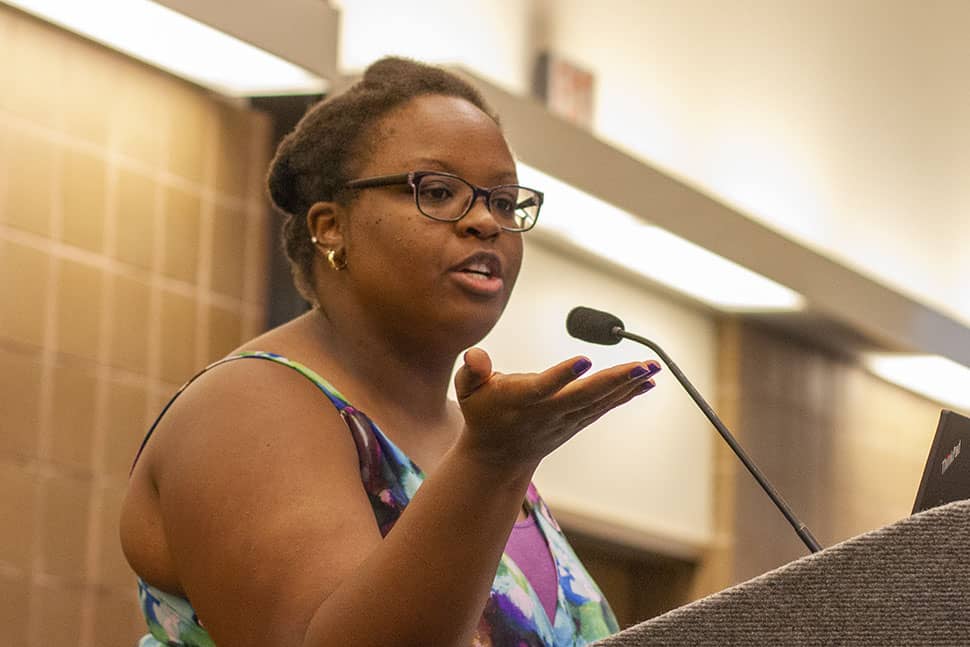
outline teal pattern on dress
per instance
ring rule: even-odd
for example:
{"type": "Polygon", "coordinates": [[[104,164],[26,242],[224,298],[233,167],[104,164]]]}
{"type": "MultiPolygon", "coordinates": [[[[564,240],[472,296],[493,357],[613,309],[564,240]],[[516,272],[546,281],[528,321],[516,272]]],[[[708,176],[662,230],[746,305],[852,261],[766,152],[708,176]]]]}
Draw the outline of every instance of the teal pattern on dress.
{"type": "MultiPolygon", "coordinates": [[[[553,619],[548,617],[535,591],[513,560],[505,553],[500,560],[490,594],[471,645],[477,647],[581,647],[618,631],[618,624],[605,598],[574,552],[534,486],[530,485],[526,496],[527,508],[535,517],[555,562],[558,579],[557,605],[553,619]]],[[[358,450],[361,476],[382,535],[386,536],[424,479],[424,474],[365,414],[353,408],[335,388],[306,366],[273,353],[245,352],[216,362],[201,371],[180,388],[151,428],[142,444],[143,449],[165,411],[184,389],[202,373],[224,362],[245,358],[253,358],[273,361],[295,369],[313,382],[334,405],[348,426],[358,450]]],[[[139,579],[139,599],[150,633],[142,638],[137,647],[216,647],[188,600],[161,591],[139,579]]]]}

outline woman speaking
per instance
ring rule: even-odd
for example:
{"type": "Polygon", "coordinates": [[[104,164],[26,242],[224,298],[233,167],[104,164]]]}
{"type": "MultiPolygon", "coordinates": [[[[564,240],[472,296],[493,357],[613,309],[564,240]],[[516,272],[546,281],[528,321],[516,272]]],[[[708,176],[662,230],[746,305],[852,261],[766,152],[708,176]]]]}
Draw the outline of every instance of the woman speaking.
{"type": "Polygon", "coordinates": [[[477,344],[497,323],[516,281],[523,254],[522,236],[536,224],[544,195],[517,183],[515,163],[496,118],[473,87],[444,70],[393,57],[372,64],[359,84],[314,106],[279,147],[268,176],[270,197],[284,219],[284,244],[297,286],[314,307],[307,313],[250,341],[192,378],[166,406],[135,458],[121,520],[122,547],[139,580],[139,593],[149,630],[141,646],[283,647],[429,645],[583,645],[618,630],[613,613],[530,482],[541,459],[608,411],[651,389],[656,364],[630,363],[591,373],[589,359],[575,356],[536,374],[500,374],[477,344]],[[447,398],[457,358],[463,358],[454,380],[458,403],[447,398]]]}

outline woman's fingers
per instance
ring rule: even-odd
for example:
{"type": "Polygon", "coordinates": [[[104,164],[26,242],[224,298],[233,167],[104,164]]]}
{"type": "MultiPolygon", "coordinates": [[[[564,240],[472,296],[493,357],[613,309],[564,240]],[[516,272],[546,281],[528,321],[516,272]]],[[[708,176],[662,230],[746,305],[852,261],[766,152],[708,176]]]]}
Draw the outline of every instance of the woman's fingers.
{"type": "Polygon", "coordinates": [[[576,357],[562,362],[540,373],[503,375],[491,373],[491,363],[484,351],[475,348],[468,351],[465,356],[465,363],[456,374],[455,383],[459,401],[473,393],[493,375],[498,375],[501,379],[495,381],[496,389],[493,396],[504,402],[527,406],[540,402],[554,395],[589,369],[593,363],[586,357],[576,357]]]}
{"type": "Polygon", "coordinates": [[[529,387],[530,397],[533,401],[539,401],[553,396],[586,372],[592,366],[592,362],[588,358],[580,356],[562,362],[542,372],[531,377],[531,383],[529,387]]]}
{"type": "Polygon", "coordinates": [[[641,387],[655,376],[662,369],[657,362],[651,361],[644,363],[631,363],[610,368],[569,385],[558,394],[556,405],[564,411],[575,411],[595,406],[599,403],[609,401],[614,394],[622,394],[641,387]]]}
{"type": "Polygon", "coordinates": [[[564,443],[609,412],[654,388],[655,384],[651,379],[643,383],[628,389],[623,393],[609,398],[605,398],[586,408],[572,413],[566,416],[568,433],[557,440],[560,445],[564,443]]]}
{"type": "Polygon", "coordinates": [[[537,401],[557,396],[555,405],[562,406],[567,411],[572,407],[582,407],[598,401],[618,389],[624,389],[641,384],[654,376],[661,369],[657,362],[633,363],[605,370],[581,380],[576,379],[588,371],[592,364],[588,358],[580,356],[562,362],[538,374],[530,376],[529,392],[532,398],[537,401]]]}
{"type": "Polygon", "coordinates": [[[632,388],[615,398],[605,399],[587,408],[574,413],[573,423],[578,431],[588,426],[612,410],[627,403],[637,397],[651,390],[656,386],[654,380],[649,380],[632,388]]]}

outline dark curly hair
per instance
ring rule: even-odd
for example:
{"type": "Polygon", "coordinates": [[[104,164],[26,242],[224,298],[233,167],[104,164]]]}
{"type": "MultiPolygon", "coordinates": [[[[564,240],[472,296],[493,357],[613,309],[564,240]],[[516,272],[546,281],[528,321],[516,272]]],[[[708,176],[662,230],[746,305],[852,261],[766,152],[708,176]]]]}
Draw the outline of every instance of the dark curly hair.
{"type": "Polygon", "coordinates": [[[362,78],[343,93],[325,98],[310,108],[291,133],[282,140],[270,165],[267,179],[269,194],[275,209],[285,217],[282,229],[282,246],[289,260],[296,287],[309,302],[315,302],[312,267],[315,250],[310,238],[305,219],[311,206],[318,201],[346,202],[352,194],[342,189],[352,172],[351,163],[368,153],[372,126],[391,110],[419,96],[442,95],[465,99],[488,115],[498,124],[498,119],[475,88],[459,77],[443,69],[402,58],[388,57],[374,63],[366,69],[362,78]]]}

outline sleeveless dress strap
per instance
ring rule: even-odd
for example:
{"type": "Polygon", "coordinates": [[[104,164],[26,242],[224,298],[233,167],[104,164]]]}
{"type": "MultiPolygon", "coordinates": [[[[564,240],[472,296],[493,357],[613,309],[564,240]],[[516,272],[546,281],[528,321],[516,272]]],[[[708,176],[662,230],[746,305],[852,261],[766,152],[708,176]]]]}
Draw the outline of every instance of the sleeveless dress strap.
{"type": "MultiPolygon", "coordinates": [[[[223,358],[212,363],[200,370],[182,385],[169,400],[156,418],[146,434],[133,460],[129,475],[133,472],[135,465],[143,452],[147,444],[163,417],[178,397],[197,379],[202,375],[215,367],[232,361],[251,358],[271,361],[289,367],[304,375],[322,391],[342,416],[346,419],[343,413],[349,406],[343,395],[334,387],[317,373],[308,367],[298,362],[288,359],[281,355],[264,351],[245,351],[240,353],[223,358]]],[[[357,433],[353,434],[360,450],[360,444],[357,439],[357,433]]],[[[354,428],[348,424],[354,433],[354,428]]]]}

